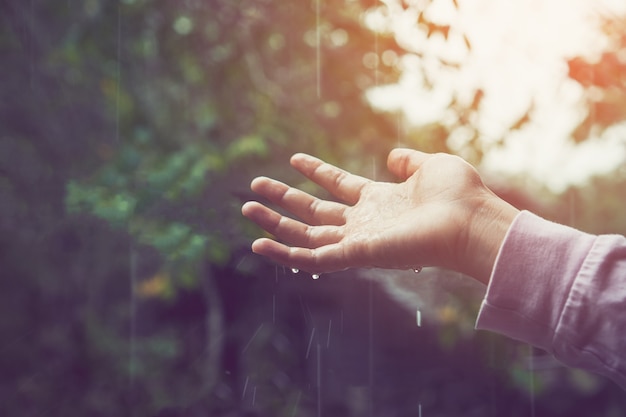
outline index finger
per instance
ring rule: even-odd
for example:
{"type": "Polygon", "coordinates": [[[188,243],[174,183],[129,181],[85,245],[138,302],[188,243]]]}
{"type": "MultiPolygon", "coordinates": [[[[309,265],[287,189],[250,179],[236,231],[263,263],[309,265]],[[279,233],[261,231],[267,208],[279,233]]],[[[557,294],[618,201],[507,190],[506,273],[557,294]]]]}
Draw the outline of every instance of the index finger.
{"type": "Polygon", "coordinates": [[[362,188],[371,182],[371,181],[363,177],[349,173],[337,167],[312,156],[305,154],[299,153],[292,156],[291,161],[291,165],[311,180],[324,188],[336,197],[349,204],[354,204],[359,200],[362,188]]]}

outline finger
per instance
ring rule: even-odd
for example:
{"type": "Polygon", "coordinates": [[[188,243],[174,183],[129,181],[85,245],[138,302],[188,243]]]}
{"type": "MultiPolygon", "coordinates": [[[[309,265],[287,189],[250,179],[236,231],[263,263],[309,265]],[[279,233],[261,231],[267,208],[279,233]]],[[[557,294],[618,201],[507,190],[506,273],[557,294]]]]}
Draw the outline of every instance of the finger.
{"type": "Polygon", "coordinates": [[[264,177],[254,178],[251,184],[251,189],[269,200],[290,212],[308,224],[317,225],[327,224],[332,225],[341,225],[345,223],[344,212],[347,207],[342,204],[323,200],[316,198],[309,194],[278,181],[264,177]]]}
{"type": "Polygon", "coordinates": [[[313,273],[323,273],[339,271],[355,265],[350,265],[348,260],[345,255],[342,244],[338,243],[315,248],[291,247],[264,237],[253,242],[252,247],[253,252],[269,258],[275,262],[284,265],[313,273]]]}
{"type": "Polygon", "coordinates": [[[324,162],[319,159],[306,154],[299,153],[292,156],[291,161],[292,166],[304,175],[330,192],[336,197],[349,204],[355,204],[359,199],[361,191],[365,185],[371,182],[370,180],[347,172],[330,164],[324,162]]]}
{"type": "Polygon", "coordinates": [[[389,154],[387,162],[389,171],[402,180],[405,180],[415,173],[425,161],[433,155],[411,149],[399,148],[395,148],[389,154]]]}
{"type": "Polygon", "coordinates": [[[338,242],[341,238],[340,233],[340,228],[336,226],[311,226],[282,215],[256,202],[247,202],[242,208],[242,213],[265,230],[288,244],[308,248],[314,248],[338,242]]]}

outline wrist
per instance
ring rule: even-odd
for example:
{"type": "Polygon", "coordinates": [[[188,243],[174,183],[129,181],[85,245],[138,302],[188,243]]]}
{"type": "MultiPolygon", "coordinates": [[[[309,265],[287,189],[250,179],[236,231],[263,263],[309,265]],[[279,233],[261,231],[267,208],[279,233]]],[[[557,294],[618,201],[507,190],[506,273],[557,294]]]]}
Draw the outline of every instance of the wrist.
{"type": "Polygon", "coordinates": [[[477,203],[476,208],[472,209],[461,240],[460,255],[457,269],[461,272],[474,278],[488,286],[493,268],[500,248],[513,221],[520,211],[508,203],[493,194],[489,193],[477,203]]]}

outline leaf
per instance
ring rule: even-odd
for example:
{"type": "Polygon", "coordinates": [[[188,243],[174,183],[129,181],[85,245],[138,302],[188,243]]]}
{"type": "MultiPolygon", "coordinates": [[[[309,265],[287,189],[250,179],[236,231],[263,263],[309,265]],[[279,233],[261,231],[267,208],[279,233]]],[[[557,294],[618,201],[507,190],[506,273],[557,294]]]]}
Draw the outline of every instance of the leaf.
{"type": "Polygon", "coordinates": [[[172,286],[170,277],[168,273],[164,271],[161,271],[149,278],[138,283],[135,289],[136,293],[141,297],[146,298],[169,298],[172,294],[172,286]]]}
{"type": "Polygon", "coordinates": [[[515,122],[511,125],[510,130],[518,130],[520,129],[530,121],[530,114],[534,107],[532,104],[527,111],[515,122]]]}
{"type": "Polygon", "coordinates": [[[485,94],[483,90],[479,88],[480,89],[477,89],[474,95],[472,102],[469,107],[470,109],[475,111],[479,109],[480,105],[481,104],[485,94]]]}
{"type": "Polygon", "coordinates": [[[249,156],[267,156],[268,152],[268,147],[265,141],[261,136],[255,135],[245,135],[234,142],[226,149],[226,155],[228,160],[234,160],[249,156]]]}

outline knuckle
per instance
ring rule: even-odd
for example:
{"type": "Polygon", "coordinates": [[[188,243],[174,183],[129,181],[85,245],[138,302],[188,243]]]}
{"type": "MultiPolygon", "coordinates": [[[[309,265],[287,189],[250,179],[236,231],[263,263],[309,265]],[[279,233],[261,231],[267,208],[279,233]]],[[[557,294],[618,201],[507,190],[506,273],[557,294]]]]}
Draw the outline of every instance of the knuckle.
{"type": "Polygon", "coordinates": [[[315,199],[312,199],[309,203],[306,209],[306,213],[309,217],[310,218],[314,218],[319,207],[319,200],[315,199]]]}
{"type": "Polygon", "coordinates": [[[340,188],[343,182],[344,182],[345,176],[346,175],[341,172],[335,172],[333,175],[333,184],[335,188],[340,188]]]}

